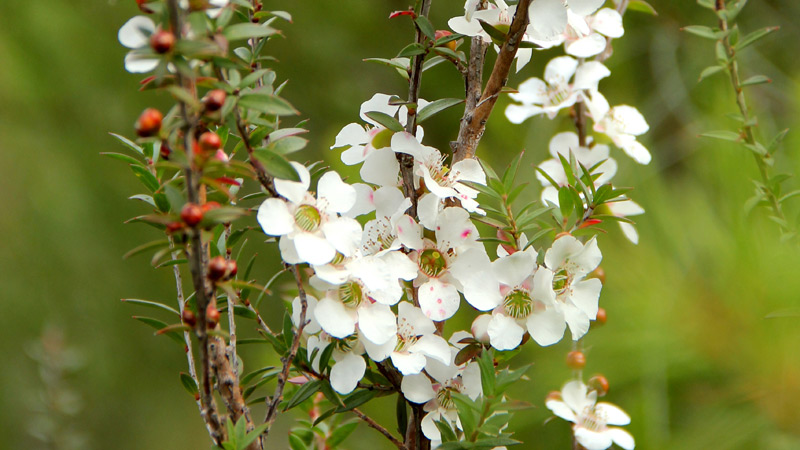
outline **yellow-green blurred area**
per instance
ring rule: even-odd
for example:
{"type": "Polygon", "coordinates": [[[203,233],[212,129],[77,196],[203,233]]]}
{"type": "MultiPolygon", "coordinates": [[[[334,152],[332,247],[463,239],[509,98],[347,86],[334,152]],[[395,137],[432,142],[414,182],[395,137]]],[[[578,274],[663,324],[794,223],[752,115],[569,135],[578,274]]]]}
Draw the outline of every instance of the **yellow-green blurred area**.
{"type": "MultiPolygon", "coordinates": [[[[160,237],[155,229],[122,221],[148,211],[145,204],[126,199],[143,190],[124,163],[100,156],[99,152],[124,151],[108,134],[109,130],[132,137],[135,118],[146,106],[168,107],[168,95],[137,91],[141,77],[124,72],[122,61],[126,51],[117,41],[117,29],[137,11],[133,0],[0,1],[0,188],[2,192],[0,263],[0,449],[64,449],[66,444],[46,446],[33,435],[78,436],[85,440],[74,449],[205,449],[211,446],[193,399],[181,388],[178,373],[187,369],[182,347],[130,318],[159,312],[120,303],[121,297],[175,302],[171,269],[152,269],[146,256],[122,260],[127,250],[160,237]],[[69,367],[59,375],[58,357],[69,367]]],[[[636,187],[630,195],[648,211],[638,218],[640,245],[629,244],[612,223],[600,240],[607,281],[600,298],[609,322],[586,335],[587,375],[603,373],[611,383],[609,399],[632,415],[631,431],[641,449],[800,449],[800,251],[795,243],[780,243],[779,230],[762,209],[745,216],[743,206],[754,191],[755,163],[748,151],[733,143],[697,138],[701,132],[738,126],[724,115],[736,111],[732,91],[723,74],[697,83],[700,70],[714,63],[713,42],[678,31],[687,24],[715,25],[713,14],[690,1],[653,1],[658,17],[632,11],[625,16],[626,33],[607,64],[613,74],[599,85],[611,104],[631,104],[642,110],[652,129],[641,139],[654,155],[652,164],[640,167],[615,148],[611,154],[620,164],[616,185],[636,187]]],[[[369,57],[392,57],[413,38],[409,19],[387,19],[390,12],[410,6],[402,0],[269,1],[264,8],[290,11],[295,23],[279,25],[286,35],[267,44],[280,80],[291,80],[282,94],[308,118],[310,145],[296,160],[320,160],[355,176],[329,147],[342,126],[358,120],[359,105],[377,92],[406,96],[407,85],[389,68],[361,61],[369,57]]],[[[794,127],[776,159],[774,172],[799,172],[800,32],[800,3],[789,0],[751,1],[739,19],[744,32],[775,24],[782,29],[740,55],[745,77],[764,73],[774,82],[745,91],[759,119],[759,134],[767,143],[779,129],[794,127]]],[[[512,364],[534,363],[528,380],[517,385],[512,394],[537,406],[518,413],[510,424],[525,449],[570,448],[570,427],[544,408],[544,397],[571,376],[563,361],[571,343],[568,338],[549,349],[528,344],[512,364]]],[[[509,100],[501,97],[477,153],[499,171],[521,150],[526,150],[518,181],[531,183],[527,201],[539,196],[533,166],[546,158],[549,137],[572,126],[563,114],[553,121],[539,116],[515,127],[501,115],[509,100]]],[[[428,99],[463,96],[463,84],[454,68],[443,64],[424,74],[421,97],[428,99]]],[[[461,112],[457,106],[425,123],[425,142],[444,151],[456,134],[461,112]]],[[[278,268],[277,252],[255,233],[249,235],[248,254],[258,252],[257,276],[263,284],[278,268]]],[[[392,448],[376,431],[361,425],[343,446],[350,449],[392,448]]],[[[446,28],[446,19],[464,12],[462,0],[433,0],[431,19],[437,28],[446,28]]],[[[244,347],[245,372],[276,361],[266,345],[244,347]]],[[[394,431],[394,397],[376,401],[364,410],[394,431]]],[[[544,65],[557,51],[535,53],[532,63],[509,80],[511,87],[542,72],[544,65]]],[[[272,448],[287,448],[287,431],[301,411],[281,415],[271,436],[272,448]]],[[[262,314],[278,324],[284,306],[276,296],[261,303],[262,314]]],[[[470,325],[466,303],[448,332],[470,325]]],[[[252,335],[252,324],[241,321],[240,334],[252,335]]],[[[798,207],[788,204],[790,220],[795,221],[798,207]]],[[[255,407],[254,417],[263,417],[263,408],[255,407]]]]}

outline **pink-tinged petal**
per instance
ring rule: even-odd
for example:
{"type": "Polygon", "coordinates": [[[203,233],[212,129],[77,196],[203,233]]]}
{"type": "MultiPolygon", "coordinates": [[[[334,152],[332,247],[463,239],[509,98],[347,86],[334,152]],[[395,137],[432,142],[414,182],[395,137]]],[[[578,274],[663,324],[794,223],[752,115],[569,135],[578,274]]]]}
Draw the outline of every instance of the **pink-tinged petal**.
{"type": "Polygon", "coordinates": [[[404,322],[411,326],[414,330],[414,335],[420,335],[431,334],[435,332],[436,328],[433,322],[423,313],[421,309],[408,302],[400,302],[398,308],[398,319],[401,324],[404,322]]]}
{"type": "Polygon", "coordinates": [[[598,302],[603,283],[598,279],[592,279],[573,282],[571,288],[570,301],[590,319],[595,321],[598,310],[598,302]]]}
{"type": "Polygon", "coordinates": [[[427,317],[435,321],[443,321],[453,316],[460,306],[460,297],[457,290],[453,285],[444,283],[436,279],[431,279],[419,287],[419,303],[421,309],[427,317]]]}
{"type": "Polygon", "coordinates": [[[135,16],[128,20],[119,30],[118,35],[118,39],[121,44],[127,48],[136,49],[149,45],[149,35],[155,31],[155,24],[148,16],[135,16]]]}
{"type": "Polygon", "coordinates": [[[505,115],[510,122],[514,124],[520,124],[529,118],[543,113],[544,111],[541,107],[533,105],[527,105],[509,104],[505,111],[505,115]]]}
{"type": "Polygon", "coordinates": [[[509,94],[509,97],[516,101],[526,104],[542,104],[548,101],[547,90],[547,86],[545,82],[538,78],[530,78],[518,86],[518,92],[509,94]]]}
{"type": "Polygon", "coordinates": [[[407,215],[402,215],[397,221],[395,225],[398,238],[403,245],[410,249],[420,249],[423,247],[422,230],[421,226],[414,221],[414,219],[407,215]]]}
{"type": "MultiPolygon", "coordinates": [[[[307,323],[303,331],[306,334],[314,334],[320,331],[320,326],[314,316],[314,312],[319,301],[314,297],[310,295],[306,295],[307,308],[305,317],[307,323]]],[[[300,324],[301,302],[299,297],[295,297],[292,303],[292,322],[297,328],[300,324]]]]}
{"type": "Polygon", "coordinates": [[[299,264],[305,262],[298,256],[296,248],[293,239],[286,236],[282,236],[279,241],[279,247],[283,261],[289,264],[299,264]]]}
{"type": "Polygon", "coordinates": [[[366,144],[369,140],[369,136],[366,130],[360,124],[352,123],[345,126],[337,135],[335,139],[335,142],[331,149],[347,146],[353,146],[366,144]]]}
{"type": "Polygon", "coordinates": [[[609,8],[601,8],[591,19],[591,27],[596,31],[608,37],[617,38],[624,36],[624,30],[622,21],[622,17],[616,10],[609,8]]]}
{"type": "Polygon", "coordinates": [[[309,263],[313,265],[321,265],[329,263],[335,257],[336,250],[332,244],[322,237],[311,233],[302,232],[296,234],[293,238],[294,245],[298,256],[301,261],[309,263]]]}
{"type": "Polygon", "coordinates": [[[562,401],[556,400],[548,400],[545,405],[549,409],[557,416],[561,418],[570,422],[576,422],[577,418],[574,411],[562,401]]]}
{"type": "Polygon", "coordinates": [[[347,257],[352,256],[361,244],[362,230],[359,222],[354,219],[347,217],[340,217],[323,223],[321,227],[327,241],[338,251],[347,257]]]}
{"type": "Polygon", "coordinates": [[[461,284],[465,299],[475,308],[481,311],[487,311],[495,308],[501,303],[502,299],[499,292],[499,283],[493,272],[492,264],[487,255],[484,246],[468,249],[457,256],[450,269],[450,273],[461,284]]]}
{"type": "Polygon", "coordinates": [[[456,207],[446,207],[439,215],[437,219],[436,230],[436,237],[439,249],[447,249],[451,248],[456,249],[463,246],[473,244],[479,237],[477,229],[470,219],[467,211],[462,208],[456,207]]]}
{"type": "Polygon", "coordinates": [[[638,244],[639,238],[638,233],[636,229],[632,224],[620,222],[620,228],[625,236],[630,242],[634,244],[638,244]]]}
{"type": "Polygon", "coordinates": [[[343,215],[354,218],[374,211],[376,206],[374,202],[374,192],[371,186],[361,183],[357,183],[352,185],[356,192],[356,199],[353,206],[347,211],[343,215]]]}
{"type": "Polygon", "coordinates": [[[294,167],[298,174],[301,181],[297,182],[289,180],[279,179],[275,178],[274,182],[275,188],[278,193],[293,203],[300,203],[306,196],[310,183],[310,173],[306,167],[299,163],[293,161],[289,163],[294,167]]]}
{"type": "Polygon", "coordinates": [[[567,11],[562,0],[534,0],[529,7],[530,24],[529,29],[535,39],[550,39],[565,32],[567,24],[567,11]]]}
{"type": "Polygon", "coordinates": [[[574,430],[574,434],[577,441],[587,450],[603,450],[609,448],[612,444],[611,436],[603,432],[598,432],[577,426],[574,430]]]}
{"type": "Polygon", "coordinates": [[[348,353],[331,368],[330,377],[331,387],[340,394],[345,395],[353,391],[356,387],[358,383],[364,375],[366,368],[366,363],[362,357],[352,353],[348,353]]]}
{"type": "Polygon", "coordinates": [[[365,115],[368,112],[381,112],[391,116],[394,116],[400,106],[389,105],[389,100],[391,96],[385,94],[377,93],[370,99],[363,103],[360,108],[360,117],[365,121],[375,126],[382,126],[365,115]]]}
{"type": "Polygon", "coordinates": [[[576,341],[583,337],[588,332],[590,325],[590,320],[587,314],[578,308],[569,304],[562,305],[562,311],[564,315],[564,318],[571,332],[573,341],[576,341]]]}
{"type": "MultiPolygon", "coordinates": [[[[567,45],[566,52],[570,55],[580,58],[588,58],[600,54],[606,48],[606,39],[598,33],[592,33],[587,36],[574,41],[567,45]]],[[[578,89],[577,85],[575,88],[578,89]]]]}
{"type": "Polygon", "coordinates": [[[555,241],[550,249],[548,249],[545,255],[545,263],[548,268],[555,270],[563,266],[566,260],[577,254],[583,249],[583,245],[574,236],[566,235],[559,238],[555,241]]]}
{"type": "Polygon", "coordinates": [[[426,363],[426,357],[421,353],[393,352],[391,355],[392,364],[405,376],[416,374],[419,374],[423,369],[426,363]]]}
{"type": "Polygon", "coordinates": [[[397,186],[400,168],[394,151],[389,148],[383,148],[372,152],[365,160],[360,170],[360,174],[363,181],[380,186],[397,186]]]}
{"type": "Polygon", "coordinates": [[[326,332],[332,336],[340,339],[352,335],[355,331],[356,320],[357,316],[355,311],[347,309],[341,302],[326,297],[319,301],[314,311],[314,316],[322,328],[326,332]]]}
{"type": "Polygon", "coordinates": [[[318,199],[325,199],[328,211],[341,213],[347,211],[352,208],[356,201],[357,195],[355,188],[349,184],[343,182],[338,173],[332,171],[324,174],[320,179],[318,183],[318,190],[317,195],[318,199]]]}
{"type": "Polygon", "coordinates": [[[378,345],[382,345],[390,341],[397,333],[397,326],[396,317],[389,306],[376,303],[371,305],[363,305],[358,308],[358,326],[364,338],[378,345]]]}
{"type": "Polygon", "coordinates": [[[429,379],[424,374],[419,374],[415,375],[410,375],[403,377],[401,384],[401,391],[406,399],[412,402],[420,404],[425,403],[431,400],[435,397],[435,392],[429,379]]]}
{"type": "Polygon", "coordinates": [[[395,336],[386,343],[382,345],[377,345],[365,339],[361,338],[360,341],[363,345],[368,355],[373,361],[380,362],[384,360],[390,356],[394,350],[397,343],[397,337],[395,336]]]}
{"type": "Polygon", "coordinates": [[[554,308],[547,308],[543,310],[535,311],[527,318],[526,327],[529,333],[536,343],[542,346],[547,346],[552,345],[560,341],[563,337],[566,325],[563,315],[554,308]]]}
{"type": "Polygon", "coordinates": [[[569,0],[568,5],[571,10],[576,14],[583,16],[586,16],[591,14],[598,10],[605,2],[605,0],[569,0]]]}
{"type": "Polygon", "coordinates": [[[535,255],[527,252],[517,252],[506,257],[499,258],[493,262],[491,268],[497,280],[501,283],[512,288],[521,285],[524,280],[533,275],[534,270],[537,268],[535,255]]]}
{"type": "Polygon", "coordinates": [[[160,60],[140,54],[136,52],[129,52],[124,59],[124,66],[127,72],[132,73],[146,73],[155,69],[159,65],[160,60]]]}
{"type": "Polygon", "coordinates": [[[295,222],[294,216],[290,212],[287,204],[282,200],[275,198],[269,198],[262,203],[259,208],[257,214],[257,220],[265,233],[272,236],[279,236],[287,234],[294,230],[295,222]]]}
{"type": "Polygon", "coordinates": [[[501,351],[516,349],[520,344],[525,331],[513,318],[500,314],[494,314],[488,325],[487,332],[489,336],[491,345],[496,349],[501,351]]]}
{"type": "Polygon", "coordinates": [[[547,83],[551,85],[556,84],[563,84],[570,80],[575,73],[578,66],[578,61],[572,57],[566,56],[561,56],[554,58],[548,62],[545,68],[545,73],[544,78],[547,83]]]}
{"type": "Polygon", "coordinates": [[[635,443],[634,439],[631,434],[626,431],[619,428],[614,427],[610,427],[604,432],[609,435],[616,445],[626,450],[633,450],[635,447],[635,443]]]}
{"type": "Polygon", "coordinates": [[[433,334],[428,334],[421,337],[409,348],[409,352],[414,353],[420,353],[430,358],[432,358],[444,364],[450,364],[452,357],[451,348],[445,339],[440,336],[433,334]]]}
{"type": "Polygon", "coordinates": [[[369,155],[372,149],[364,145],[353,145],[342,152],[340,156],[343,163],[347,165],[356,165],[362,163],[369,155]]]}
{"type": "Polygon", "coordinates": [[[602,416],[606,416],[606,423],[610,425],[627,425],[631,422],[630,416],[617,406],[606,402],[600,402],[596,404],[596,411],[602,416]]]}
{"type": "Polygon", "coordinates": [[[457,162],[453,165],[449,177],[457,181],[469,181],[484,185],[486,184],[486,176],[479,162],[474,159],[468,159],[457,162]]]}
{"type": "MultiPolygon", "coordinates": [[[[610,75],[609,69],[601,63],[596,61],[590,61],[583,64],[577,69],[573,89],[584,89],[593,90],[597,89],[600,80],[610,75]]],[[[601,39],[605,44],[605,39],[601,39]]]]}

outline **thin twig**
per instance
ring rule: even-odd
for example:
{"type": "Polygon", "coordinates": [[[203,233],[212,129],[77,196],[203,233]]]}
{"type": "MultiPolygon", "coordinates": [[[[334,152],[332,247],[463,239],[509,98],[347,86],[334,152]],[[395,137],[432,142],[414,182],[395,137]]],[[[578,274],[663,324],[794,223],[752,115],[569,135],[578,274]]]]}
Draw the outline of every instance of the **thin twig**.
{"type": "Polygon", "coordinates": [[[454,146],[455,151],[453,159],[453,163],[466,159],[474,157],[479,142],[485,130],[485,126],[502,89],[506,84],[513,62],[529,21],[528,16],[528,11],[531,0],[520,0],[517,6],[516,12],[507,36],[501,48],[489,79],[479,101],[471,111],[466,111],[463,119],[458,138],[454,146]]]}
{"type": "Polygon", "coordinates": [[[376,422],[371,418],[356,408],[350,410],[369,426],[374,429],[378,431],[383,435],[390,441],[399,449],[406,450],[405,444],[396,438],[385,428],[376,422]]]}

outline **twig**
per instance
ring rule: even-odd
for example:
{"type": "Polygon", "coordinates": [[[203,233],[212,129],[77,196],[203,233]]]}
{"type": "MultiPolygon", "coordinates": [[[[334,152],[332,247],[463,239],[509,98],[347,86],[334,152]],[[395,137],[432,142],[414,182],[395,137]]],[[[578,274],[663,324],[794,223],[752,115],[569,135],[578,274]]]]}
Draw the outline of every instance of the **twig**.
{"type": "Polygon", "coordinates": [[[268,404],[267,413],[264,422],[267,426],[262,434],[262,441],[268,434],[277,415],[277,409],[283,398],[283,393],[285,385],[288,379],[290,368],[299,348],[301,336],[306,325],[306,315],[308,307],[307,297],[298,268],[295,264],[291,269],[295,277],[299,293],[301,307],[297,329],[287,356],[283,360],[283,367],[281,372],[278,377],[276,389],[274,394],[268,404]]]}
{"type": "Polygon", "coordinates": [[[405,450],[407,449],[404,443],[399,440],[392,435],[388,430],[376,422],[371,418],[356,408],[350,410],[369,426],[374,429],[378,431],[394,444],[398,449],[405,450]]]}
{"type": "Polygon", "coordinates": [[[459,135],[454,147],[453,163],[466,159],[474,157],[477,146],[485,130],[485,125],[492,111],[500,92],[505,85],[515,57],[529,21],[528,16],[528,9],[532,0],[520,0],[508,34],[501,48],[489,79],[479,101],[472,110],[466,111],[459,131],[459,135]]]}

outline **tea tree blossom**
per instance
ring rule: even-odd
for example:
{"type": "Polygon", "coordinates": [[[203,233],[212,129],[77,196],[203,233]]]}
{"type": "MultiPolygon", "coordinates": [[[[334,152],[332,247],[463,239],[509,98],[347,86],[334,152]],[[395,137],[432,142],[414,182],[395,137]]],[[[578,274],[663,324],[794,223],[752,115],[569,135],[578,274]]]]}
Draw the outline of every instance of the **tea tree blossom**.
{"type": "Polygon", "coordinates": [[[630,418],[625,412],[615,405],[604,402],[597,402],[597,391],[588,391],[587,386],[580,381],[576,380],[568,383],[563,387],[559,397],[552,397],[547,400],[546,405],[555,415],[573,423],[573,431],[575,438],[579,444],[588,450],[602,450],[610,447],[613,443],[626,450],[632,450],[636,446],[633,437],[626,431],[617,427],[611,427],[607,425],[626,425],[630,423],[630,418]]]}
{"type": "Polygon", "coordinates": [[[149,48],[150,36],[155,32],[156,28],[155,23],[148,16],[135,16],[127,21],[119,30],[118,35],[119,42],[124,46],[133,50],[126,54],[124,62],[125,68],[128,72],[135,73],[145,73],[154,70],[158,65],[160,61],[149,48]]]}
{"type": "Polygon", "coordinates": [[[544,80],[537,78],[531,78],[522,83],[518,88],[519,92],[510,94],[510,98],[523,104],[512,104],[507,107],[505,114],[512,123],[520,123],[532,116],[545,113],[551,119],[555,117],[561,109],[568,108],[575,104],[580,99],[579,94],[585,90],[596,90],[600,80],[610,75],[610,71],[601,63],[592,61],[581,64],[575,59],[568,56],[553,58],[545,67],[544,80]],[[574,82],[570,82],[574,75],[574,82]]]}
{"type": "Polygon", "coordinates": [[[614,143],[636,162],[642,164],[649,164],[651,157],[649,151],[640,143],[636,140],[636,136],[643,134],[649,130],[649,126],[642,115],[636,108],[626,105],[619,105],[612,108],[604,96],[595,89],[591,89],[588,94],[583,94],[591,117],[594,121],[593,129],[598,132],[606,134],[614,143]]]}
{"type": "Polygon", "coordinates": [[[301,182],[275,179],[275,190],[286,199],[270,198],[264,201],[258,209],[257,220],[266,234],[281,237],[280,242],[281,253],[285,261],[294,264],[304,262],[315,264],[325,264],[333,260],[338,252],[345,256],[351,256],[358,247],[361,235],[361,227],[355,219],[337,216],[351,209],[355,203],[357,197],[355,189],[342,181],[336,172],[329,172],[320,177],[316,198],[309,193],[310,175],[307,168],[297,163],[292,164],[300,176],[301,182]]]}
{"type": "Polygon", "coordinates": [[[529,29],[534,38],[538,40],[548,40],[564,32],[568,24],[574,23],[595,12],[605,3],[605,0],[535,0],[529,5],[530,24],[529,29]]]}
{"type": "Polygon", "coordinates": [[[565,53],[580,58],[588,58],[599,54],[604,51],[607,45],[607,38],[620,38],[624,33],[621,16],[616,10],[609,8],[602,8],[593,15],[585,17],[581,17],[573,14],[568,15],[568,24],[563,33],[559,34],[548,40],[532,40],[538,45],[544,48],[550,48],[564,44],[565,53]]]}

